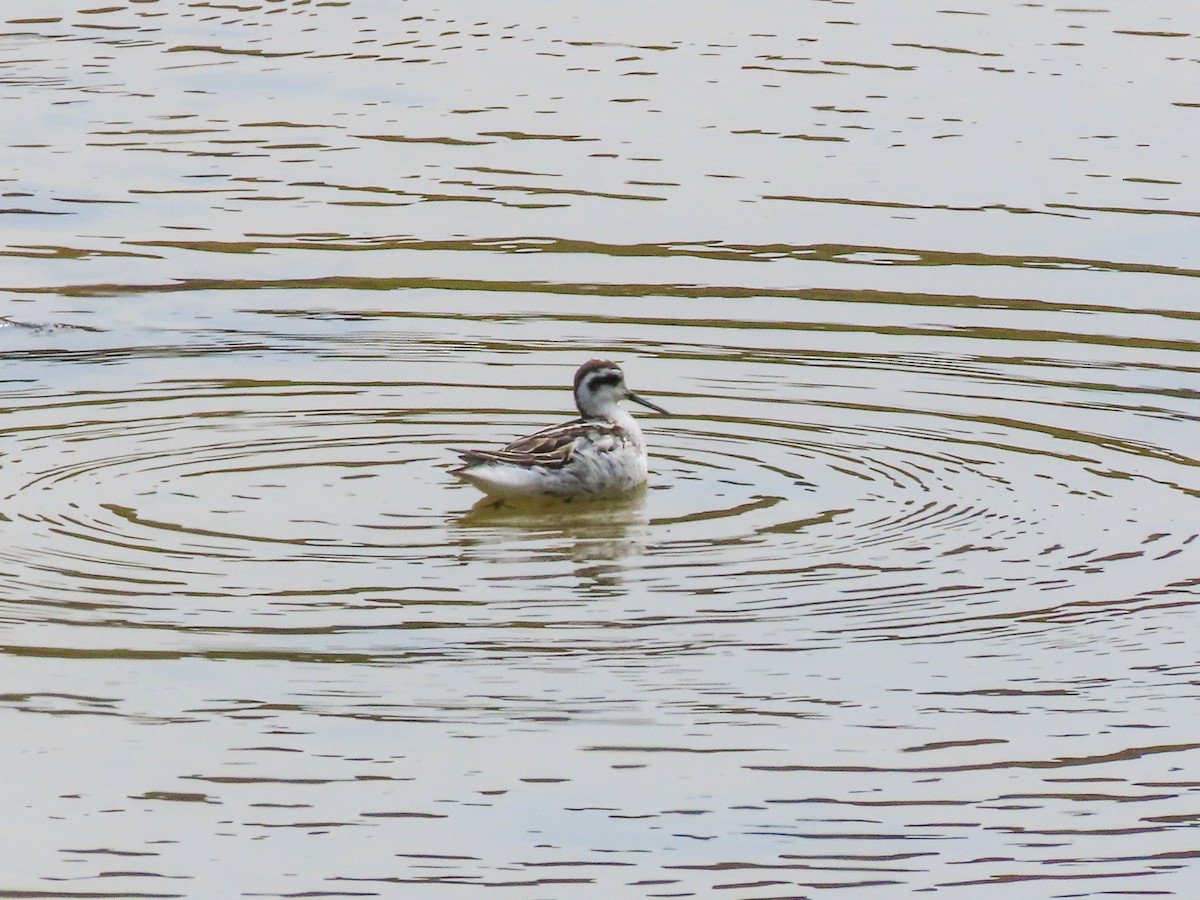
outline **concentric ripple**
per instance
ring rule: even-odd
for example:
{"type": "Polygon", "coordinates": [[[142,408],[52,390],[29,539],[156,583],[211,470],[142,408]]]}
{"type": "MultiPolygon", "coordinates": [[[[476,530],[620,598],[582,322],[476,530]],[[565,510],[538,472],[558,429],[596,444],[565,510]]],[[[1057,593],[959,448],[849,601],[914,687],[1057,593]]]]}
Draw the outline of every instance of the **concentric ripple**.
{"type": "MultiPolygon", "coordinates": [[[[8,415],[0,585],[28,599],[20,619],[147,625],[166,630],[257,628],[286,613],[285,630],[352,631],[393,624],[398,607],[432,625],[499,624],[486,607],[529,610],[531,600],[553,594],[567,621],[682,623],[698,615],[719,616],[726,626],[774,623],[843,639],[977,634],[1055,619],[1106,616],[1191,582],[1195,530],[1179,509],[1196,491],[1196,465],[1153,446],[1080,427],[1105,424],[1107,412],[1058,407],[1071,428],[1013,414],[1053,409],[980,397],[977,416],[942,408],[840,402],[834,394],[879,390],[903,373],[877,366],[858,368],[853,386],[830,385],[807,402],[773,370],[762,391],[722,397],[672,390],[673,417],[644,417],[653,453],[651,490],[616,504],[525,510],[471,505],[479,496],[449,476],[453,445],[500,441],[546,422],[546,417],[470,411],[484,385],[420,389],[423,404],[437,394],[442,406],[404,407],[411,384],[169,381],[138,390],[18,400],[8,415]],[[570,597],[625,595],[625,605],[585,611],[570,597]]],[[[945,408],[985,385],[973,375],[957,374],[945,408]]]]}

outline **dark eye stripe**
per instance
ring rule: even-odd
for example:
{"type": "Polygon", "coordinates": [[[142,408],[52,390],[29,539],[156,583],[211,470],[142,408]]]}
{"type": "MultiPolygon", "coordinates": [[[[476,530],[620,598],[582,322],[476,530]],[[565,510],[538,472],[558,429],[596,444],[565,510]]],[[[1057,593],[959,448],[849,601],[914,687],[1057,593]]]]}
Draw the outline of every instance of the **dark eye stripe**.
{"type": "Polygon", "coordinates": [[[618,373],[610,371],[604,374],[596,374],[588,377],[588,382],[590,387],[595,388],[606,385],[611,386],[615,386],[621,382],[622,376],[618,373]]]}

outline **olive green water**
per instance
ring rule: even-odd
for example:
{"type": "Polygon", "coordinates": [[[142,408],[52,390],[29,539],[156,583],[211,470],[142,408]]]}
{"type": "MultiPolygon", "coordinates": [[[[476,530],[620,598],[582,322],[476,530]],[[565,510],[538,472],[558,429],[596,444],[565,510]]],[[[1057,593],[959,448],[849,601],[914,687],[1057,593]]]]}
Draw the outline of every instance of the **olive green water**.
{"type": "Polygon", "coordinates": [[[1200,39],[1186,0],[1068,9],[1033,4],[719,3],[121,2],[6,2],[0,44],[0,725],[4,750],[0,897],[808,898],[1194,896],[1200,850],[1198,319],[1200,39]],[[487,509],[449,474],[454,446],[491,445],[569,417],[573,369],[594,355],[620,360],[633,388],[673,413],[640,415],[652,450],[650,490],[626,502],[548,510],[487,509]]]}

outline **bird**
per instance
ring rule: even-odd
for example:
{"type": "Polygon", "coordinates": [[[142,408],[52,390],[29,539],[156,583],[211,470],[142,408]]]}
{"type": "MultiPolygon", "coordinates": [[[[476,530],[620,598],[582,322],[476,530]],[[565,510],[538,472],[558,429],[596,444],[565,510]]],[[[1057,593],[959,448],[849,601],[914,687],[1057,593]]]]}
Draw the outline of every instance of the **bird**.
{"type": "Polygon", "coordinates": [[[475,449],[455,450],[464,462],[450,472],[497,500],[608,498],[626,494],[644,486],[648,475],[646,446],[642,431],[631,414],[618,404],[625,399],[668,416],[665,409],[627,389],[623,371],[614,361],[593,358],[577,368],[573,388],[579,418],[512,441],[499,450],[475,449]]]}

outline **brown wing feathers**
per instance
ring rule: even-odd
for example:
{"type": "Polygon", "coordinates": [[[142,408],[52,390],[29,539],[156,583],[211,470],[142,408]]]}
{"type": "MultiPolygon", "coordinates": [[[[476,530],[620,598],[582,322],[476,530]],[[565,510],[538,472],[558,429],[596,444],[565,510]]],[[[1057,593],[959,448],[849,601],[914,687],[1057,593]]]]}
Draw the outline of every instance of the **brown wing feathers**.
{"type": "Polygon", "coordinates": [[[588,431],[615,431],[614,427],[607,424],[577,420],[514,441],[501,449],[495,450],[469,449],[457,451],[468,466],[489,462],[508,463],[518,465],[535,465],[553,469],[562,468],[573,456],[578,438],[588,431]]]}
{"type": "Polygon", "coordinates": [[[506,448],[501,450],[459,450],[459,455],[469,466],[489,462],[508,463],[518,465],[535,465],[553,469],[562,468],[574,453],[574,442],[561,445],[555,449],[541,452],[513,451],[506,448]]]}

